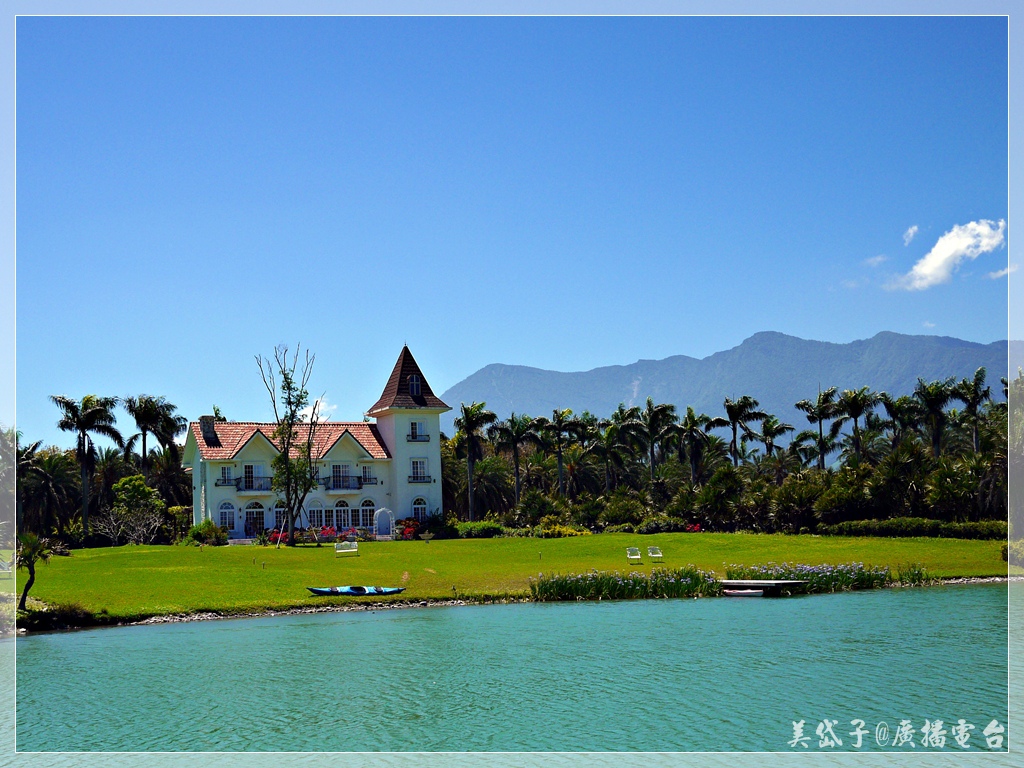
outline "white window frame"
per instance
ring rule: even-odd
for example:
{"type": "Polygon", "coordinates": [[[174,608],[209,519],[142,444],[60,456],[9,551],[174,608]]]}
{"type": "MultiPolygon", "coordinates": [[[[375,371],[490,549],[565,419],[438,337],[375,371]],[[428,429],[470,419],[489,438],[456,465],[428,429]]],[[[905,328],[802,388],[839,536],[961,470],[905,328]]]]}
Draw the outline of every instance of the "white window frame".
{"type": "Polygon", "coordinates": [[[425,497],[420,496],[415,498],[412,503],[412,515],[413,519],[419,522],[424,522],[427,516],[428,506],[425,497]]]}
{"type": "Polygon", "coordinates": [[[411,467],[410,476],[415,479],[417,478],[424,479],[429,478],[429,466],[426,458],[411,458],[411,467]],[[416,470],[418,464],[422,464],[422,471],[418,473],[416,470]]]}
{"type": "Polygon", "coordinates": [[[235,519],[235,507],[230,501],[225,501],[220,504],[219,508],[219,514],[220,526],[230,529],[234,529],[235,519]],[[228,515],[229,522],[225,523],[225,515],[228,515]]]}
{"type": "Polygon", "coordinates": [[[347,501],[339,500],[334,506],[336,522],[336,528],[339,529],[354,527],[351,523],[351,508],[347,501]],[[342,522],[344,518],[344,523],[342,522]]]}

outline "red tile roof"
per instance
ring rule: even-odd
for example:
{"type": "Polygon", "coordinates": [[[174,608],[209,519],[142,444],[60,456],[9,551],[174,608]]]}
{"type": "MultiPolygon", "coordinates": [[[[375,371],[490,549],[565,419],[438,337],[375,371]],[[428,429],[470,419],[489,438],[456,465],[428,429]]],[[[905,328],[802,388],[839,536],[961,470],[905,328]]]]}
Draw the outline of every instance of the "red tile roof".
{"type": "MultiPolygon", "coordinates": [[[[276,423],[236,422],[213,422],[214,434],[205,436],[199,422],[192,422],[189,427],[196,440],[199,452],[204,460],[227,460],[233,458],[241,448],[259,432],[263,434],[276,448],[281,449],[272,438],[276,423]]],[[[347,431],[374,459],[386,459],[391,457],[375,424],[364,422],[321,422],[317,427],[314,437],[314,456],[319,460],[347,431]]]]}
{"type": "Polygon", "coordinates": [[[435,396],[407,346],[404,346],[380,398],[366,413],[371,414],[393,407],[406,408],[438,408],[450,411],[449,406],[435,396]],[[412,375],[417,375],[421,381],[420,395],[410,395],[408,379],[412,375]]]}

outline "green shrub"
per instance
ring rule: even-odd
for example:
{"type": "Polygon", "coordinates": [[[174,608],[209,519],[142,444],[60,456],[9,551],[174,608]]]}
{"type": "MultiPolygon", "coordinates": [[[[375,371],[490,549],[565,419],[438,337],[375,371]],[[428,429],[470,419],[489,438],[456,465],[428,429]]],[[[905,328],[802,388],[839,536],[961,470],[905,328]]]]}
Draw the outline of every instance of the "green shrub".
{"type": "Polygon", "coordinates": [[[212,546],[220,546],[228,544],[228,537],[227,530],[216,525],[209,519],[205,519],[200,524],[191,526],[186,537],[186,543],[190,543],[196,545],[202,544],[212,546]]]}
{"type": "Polygon", "coordinates": [[[501,536],[503,532],[503,528],[500,523],[490,520],[481,520],[483,521],[461,522],[456,526],[459,538],[492,538],[501,536]]]}
{"type": "Polygon", "coordinates": [[[436,539],[451,539],[458,538],[459,534],[457,528],[457,521],[453,516],[446,519],[440,515],[429,515],[417,531],[417,534],[428,533],[432,533],[436,539]]]}
{"type": "Polygon", "coordinates": [[[591,532],[585,528],[558,524],[538,525],[534,530],[534,536],[537,538],[560,538],[584,535],[589,535],[591,532]]]}
{"type": "Polygon", "coordinates": [[[627,524],[638,525],[646,515],[647,510],[642,502],[624,492],[617,491],[610,498],[604,509],[599,516],[599,521],[604,527],[627,524]]]}
{"type": "Polygon", "coordinates": [[[1007,551],[1007,560],[1010,565],[1020,566],[1024,567],[1024,540],[1017,540],[1008,544],[1007,551]]]}
{"type": "Polygon", "coordinates": [[[636,532],[636,528],[633,524],[626,523],[620,524],[608,526],[604,530],[605,533],[629,533],[631,534],[636,532]]]}
{"type": "Polygon", "coordinates": [[[504,527],[502,530],[502,537],[511,538],[528,538],[533,536],[533,528],[528,527],[522,528],[518,528],[504,527]]]}
{"type": "Polygon", "coordinates": [[[887,567],[866,567],[861,563],[841,564],[837,565],[825,564],[815,566],[785,563],[779,564],[770,563],[760,566],[748,566],[728,565],[726,578],[744,580],[798,580],[806,582],[805,586],[798,591],[810,593],[833,592],[854,589],[867,589],[887,586],[894,581],[887,567]]]}
{"type": "Polygon", "coordinates": [[[535,526],[544,517],[558,514],[559,512],[552,500],[537,490],[531,488],[524,491],[521,495],[519,505],[515,508],[516,525],[535,526]]]}
{"type": "Polygon", "coordinates": [[[635,532],[639,534],[650,534],[676,532],[682,532],[687,530],[688,523],[684,520],[670,517],[652,517],[644,520],[640,525],[636,526],[635,532]]]}
{"type": "Polygon", "coordinates": [[[965,539],[999,540],[1007,538],[1007,523],[993,520],[964,523],[955,523],[923,518],[894,518],[886,520],[869,520],[849,521],[829,526],[819,526],[819,533],[824,535],[845,536],[918,537],[935,537],[965,539]]]}
{"type": "Polygon", "coordinates": [[[193,511],[192,507],[180,506],[171,506],[166,510],[168,520],[165,526],[165,532],[166,540],[172,543],[177,543],[187,536],[193,520],[193,511]]]}
{"type": "Polygon", "coordinates": [[[538,578],[530,580],[530,592],[534,601],[557,601],[670,598],[706,596],[721,594],[721,586],[712,573],[701,571],[692,565],[681,568],[669,569],[654,568],[649,575],[637,572],[624,575],[619,573],[595,572],[584,574],[553,575],[547,576],[540,574],[538,578]]]}

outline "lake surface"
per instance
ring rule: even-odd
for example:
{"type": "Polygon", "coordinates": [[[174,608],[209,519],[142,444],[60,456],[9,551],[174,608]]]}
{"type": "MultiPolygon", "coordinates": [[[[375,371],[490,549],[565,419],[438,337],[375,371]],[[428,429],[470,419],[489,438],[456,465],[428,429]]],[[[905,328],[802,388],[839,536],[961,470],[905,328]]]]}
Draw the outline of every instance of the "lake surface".
{"type": "MultiPolygon", "coordinates": [[[[895,751],[890,740],[902,720],[911,720],[918,754],[924,721],[943,720],[947,731],[961,718],[976,726],[969,743],[973,752],[987,749],[982,731],[993,719],[1007,726],[1007,584],[887,590],[781,599],[750,598],[459,607],[310,615],[118,628],[29,636],[17,640],[17,749],[25,751],[790,751],[794,722],[804,720],[809,752],[822,751],[814,727],[829,717],[847,752],[853,745],[851,720],[865,721],[862,750],[895,751]],[[887,747],[876,743],[876,726],[885,721],[890,731],[887,747]]],[[[950,734],[943,752],[961,752],[950,734]]]]}

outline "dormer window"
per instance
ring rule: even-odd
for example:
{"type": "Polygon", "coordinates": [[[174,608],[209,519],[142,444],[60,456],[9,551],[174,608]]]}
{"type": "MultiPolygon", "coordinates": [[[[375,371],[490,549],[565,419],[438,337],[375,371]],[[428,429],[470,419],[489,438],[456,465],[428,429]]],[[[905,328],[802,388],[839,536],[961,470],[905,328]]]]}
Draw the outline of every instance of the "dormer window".
{"type": "Polygon", "coordinates": [[[417,397],[421,395],[421,381],[420,376],[413,374],[408,377],[409,389],[409,394],[412,396],[417,397]]]}

